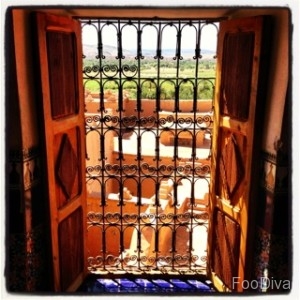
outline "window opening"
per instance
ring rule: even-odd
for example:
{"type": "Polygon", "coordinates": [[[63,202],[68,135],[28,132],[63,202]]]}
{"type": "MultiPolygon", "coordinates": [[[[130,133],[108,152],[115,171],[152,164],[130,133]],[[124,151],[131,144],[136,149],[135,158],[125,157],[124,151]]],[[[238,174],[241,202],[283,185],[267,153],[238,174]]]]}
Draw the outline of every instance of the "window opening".
{"type": "Polygon", "coordinates": [[[88,237],[89,271],[96,273],[167,273],[202,274],[206,272],[206,259],[210,173],[210,158],[213,115],[213,104],[215,81],[215,58],[218,23],[204,20],[127,20],[82,19],[83,73],[86,112],[85,116],[86,134],[86,180],[88,199],[88,237]]]}

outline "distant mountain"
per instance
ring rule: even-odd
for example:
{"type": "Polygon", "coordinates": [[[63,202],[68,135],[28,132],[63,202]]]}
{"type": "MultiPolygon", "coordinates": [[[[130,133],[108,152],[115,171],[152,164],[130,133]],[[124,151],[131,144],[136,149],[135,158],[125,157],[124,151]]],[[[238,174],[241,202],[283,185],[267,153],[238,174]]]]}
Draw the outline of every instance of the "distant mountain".
{"type": "MultiPolygon", "coordinates": [[[[89,59],[93,59],[98,55],[98,51],[96,47],[93,45],[89,45],[85,44],[84,46],[83,44],[83,54],[89,59]]],[[[117,47],[109,45],[104,45],[103,48],[103,54],[108,58],[117,56],[117,47]]],[[[182,49],[181,52],[181,56],[189,58],[195,55],[195,49],[182,49]]],[[[135,57],[136,55],[136,49],[123,49],[122,51],[124,56],[130,58],[135,57]]],[[[162,55],[167,58],[168,57],[174,57],[175,55],[175,49],[162,49],[162,55]]],[[[154,49],[143,49],[143,55],[146,56],[152,56],[156,55],[156,53],[154,49]]],[[[209,56],[210,57],[215,54],[215,51],[204,49],[200,51],[202,52],[201,53],[205,58],[205,56],[209,56]]]]}
{"type": "MultiPolygon", "coordinates": [[[[86,57],[91,59],[95,58],[98,54],[98,48],[93,45],[83,45],[83,53],[86,57]]],[[[103,48],[103,52],[104,56],[110,57],[114,57],[117,56],[117,47],[108,45],[104,45],[103,48]]],[[[123,55],[126,56],[134,56],[133,51],[123,49],[123,55]]]]}

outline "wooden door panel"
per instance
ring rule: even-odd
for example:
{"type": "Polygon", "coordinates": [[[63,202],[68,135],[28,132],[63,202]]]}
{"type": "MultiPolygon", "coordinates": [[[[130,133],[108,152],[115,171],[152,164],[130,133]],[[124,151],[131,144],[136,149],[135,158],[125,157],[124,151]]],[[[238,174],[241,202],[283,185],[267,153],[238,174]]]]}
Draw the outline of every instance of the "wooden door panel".
{"type": "Polygon", "coordinates": [[[252,78],[252,72],[254,49],[254,39],[255,37],[254,32],[249,32],[229,32],[224,36],[223,49],[223,57],[221,87],[220,102],[221,110],[221,114],[228,115],[232,118],[240,120],[248,120],[250,93],[252,78]]]}
{"type": "Polygon", "coordinates": [[[216,194],[223,199],[227,199],[232,205],[237,204],[239,200],[243,195],[244,189],[243,181],[245,177],[245,166],[247,159],[247,138],[241,133],[232,131],[225,127],[220,127],[219,136],[220,157],[218,161],[216,176],[217,179],[216,184],[216,194]]]}
{"type": "Polygon", "coordinates": [[[41,93],[39,101],[39,105],[42,123],[42,133],[45,145],[44,149],[47,174],[46,175],[46,182],[48,194],[51,234],[54,282],[54,291],[72,291],[76,289],[83,279],[87,271],[86,248],[86,202],[85,179],[85,138],[82,70],[81,27],[79,22],[69,18],[37,13],[36,15],[38,50],[38,54],[41,82],[41,93]]]}
{"type": "Polygon", "coordinates": [[[65,291],[68,290],[73,283],[77,278],[81,276],[84,265],[83,257],[84,253],[82,239],[78,238],[82,236],[83,232],[82,222],[84,218],[82,209],[79,206],[77,209],[65,218],[60,223],[58,227],[59,244],[60,254],[60,271],[61,289],[65,291]]]}
{"type": "Polygon", "coordinates": [[[82,181],[81,170],[82,166],[79,159],[81,155],[80,150],[81,146],[80,139],[80,131],[78,127],[75,127],[54,136],[54,145],[55,168],[56,190],[56,195],[57,207],[61,208],[68,203],[77,196],[80,195],[83,185],[82,181]]]}
{"type": "Polygon", "coordinates": [[[215,95],[215,111],[211,176],[212,180],[210,188],[211,196],[210,208],[211,212],[208,252],[208,273],[215,285],[222,291],[231,290],[242,291],[242,281],[249,278],[252,237],[248,235],[250,226],[254,226],[256,193],[259,182],[257,163],[261,138],[261,127],[263,116],[263,109],[266,91],[266,75],[268,47],[268,18],[262,16],[242,19],[234,19],[221,22],[218,37],[216,90],[215,95]],[[239,277],[239,283],[232,285],[233,281],[232,276],[239,277]]]}
{"type": "Polygon", "coordinates": [[[54,120],[55,119],[78,113],[78,107],[79,103],[78,94],[78,84],[76,74],[77,65],[73,58],[77,56],[75,44],[76,43],[75,34],[71,32],[59,32],[53,31],[51,32],[47,32],[47,46],[50,86],[51,108],[51,114],[54,120]]]}
{"type": "Polygon", "coordinates": [[[233,285],[233,278],[238,276],[239,251],[240,245],[240,228],[239,224],[219,209],[217,207],[214,212],[214,219],[215,221],[213,229],[213,244],[212,246],[214,250],[212,258],[212,268],[218,277],[222,279],[224,283],[229,289],[234,290],[235,288],[233,285]]]}

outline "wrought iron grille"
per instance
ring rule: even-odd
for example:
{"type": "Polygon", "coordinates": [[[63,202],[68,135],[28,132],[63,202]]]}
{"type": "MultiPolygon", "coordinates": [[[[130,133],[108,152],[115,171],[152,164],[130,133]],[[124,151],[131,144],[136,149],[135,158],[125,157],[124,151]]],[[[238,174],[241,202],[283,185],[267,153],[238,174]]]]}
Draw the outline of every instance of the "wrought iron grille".
{"type": "Polygon", "coordinates": [[[217,24],[202,20],[111,20],[89,19],[82,20],[83,42],[83,70],[86,111],[86,180],[88,196],[88,236],[89,270],[96,273],[111,272],[157,272],[204,273],[206,268],[206,250],[209,210],[210,156],[213,116],[214,75],[215,53],[201,50],[203,32],[209,26],[215,30],[212,39],[216,39],[218,28],[217,24]],[[185,47],[192,41],[194,45],[189,50],[185,47]],[[88,45],[88,37],[91,38],[92,44],[88,45]]]}

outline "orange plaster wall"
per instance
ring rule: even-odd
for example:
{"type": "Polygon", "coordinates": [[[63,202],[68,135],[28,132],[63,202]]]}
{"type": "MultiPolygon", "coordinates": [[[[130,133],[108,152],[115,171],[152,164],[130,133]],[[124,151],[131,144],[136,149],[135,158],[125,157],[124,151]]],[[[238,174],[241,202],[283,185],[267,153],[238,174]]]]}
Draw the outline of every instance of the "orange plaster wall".
{"type": "Polygon", "coordinates": [[[17,77],[16,88],[18,92],[20,112],[23,150],[38,145],[39,141],[38,134],[38,130],[39,126],[37,122],[36,107],[36,102],[37,92],[36,88],[38,85],[35,81],[35,70],[33,70],[33,61],[35,58],[33,54],[32,43],[32,28],[30,28],[30,15],[28,11],[16,9],[18,10],[13,10],[13,25],[16,61],[17,77]]]}

